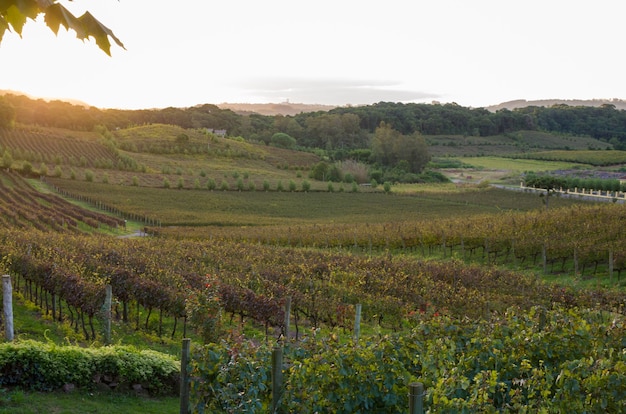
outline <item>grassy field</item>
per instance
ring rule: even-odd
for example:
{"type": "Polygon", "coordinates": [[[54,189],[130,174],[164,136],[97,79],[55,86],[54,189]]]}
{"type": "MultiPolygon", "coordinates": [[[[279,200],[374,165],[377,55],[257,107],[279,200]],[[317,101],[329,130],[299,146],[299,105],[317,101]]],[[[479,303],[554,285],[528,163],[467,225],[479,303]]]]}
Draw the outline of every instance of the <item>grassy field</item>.
{"type": "Polygon", "coordinates": [[[491,156],[485,156],[483,157],[456,157],[451,159],[465,167],[463,168],[448,168],[441,170],[445,175],[452,180],[459,183],[474,184],[486,181],[493,183],[503,183],[519,185],[524,172],[538,172],[571,169],[586,169],[592,167],[589,165],[566,161],[550,161],[530,159],[519,159],[491,156]]]}
{"type": "Polygon", "coordinates": [[[496,156],[531,153],[536,151],[555,150],[570,150],[605,149],[612,147],[605,142],[586,137],[578,137],[548,133],[539,131],[519,131],[512,133],[486,137],[474,136],[448,135],[424,136],[430,145],[429,150],[434,156],[445,156],[460,157],[469,156],[473,157],[480,156],[496,156]]]}
{"type": "Polygon", "coordinates": [[[594,165],[595,166],[608,166],[613,165],[626,164],[626,151],[618,151],[614,150],[608,151],[588,150],[562,151],[544,151],[526,154],[522,157],[545,161],[560,161],[594,165]]]}
{"type": "MultiPolygon", "coordinates": [[[[487,188],[466,188],[449,185],[420,187],[415,185],[404,185],[393,187],[391,195],[380,192],[373,193],[329,192],[224,191],[186,190],[124,186],[68,180],[49,180],[54,184],[70,192],[116,208],[155,220],[166,226],[240,226],[339,223],[395,222],[492,213],[497,213],[502,210],[530,210],[542,207],[542,201],[537,195],[487,188]]],[[[554,205],[571,205],[574,201],[557,198],[554,205]]]]}
{"type": "Polygon", "coordinates": [[[19,390],[0,390],[0,414],[41,414],[45,413],[66,414],[169,414],[179,412],[180,400],[176,397],[151,398],[138,396],[131,394],[124,394],[108,392],[77,390],[69,393],[59,392],[46,393],[30,392],[19,390]]]}

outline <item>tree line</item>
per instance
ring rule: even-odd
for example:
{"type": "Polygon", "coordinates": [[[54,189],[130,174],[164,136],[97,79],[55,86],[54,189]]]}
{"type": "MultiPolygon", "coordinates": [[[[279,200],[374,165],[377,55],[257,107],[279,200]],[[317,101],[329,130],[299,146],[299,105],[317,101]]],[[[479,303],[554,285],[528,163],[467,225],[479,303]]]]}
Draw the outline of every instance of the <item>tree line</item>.
{"type": "Polygon", "coordinates": [[[452,103],[442,104],[400,103],[382,102],[366,106],[340,107],[327,111],[301,113],[295,116],[247,114],[239,114],[229,109],[220,109],[217,105],[206,104],[185,108],[173,108],[133,110],[105,109],[75,105],[62,101],[48,101],[10,94],[0,97],[0,127],[11,126],[14,122],[80,130],[92,130],[98,125],[104,125],[110,130],[132,126],[156,123],[177,125],[184,128],[202,128],[225,129],[230,136],[240,136],[248,140],[271,144],[275,133],[287,134],[294,139],[297,146],[337,151],[370,148],[372,135],[383,122],[406,137],[414,134],[433,135],[493,136],[523,130],[535,130],[592,137],[610,143],[617,149],[626,149],[626,111],[616,109],[615,105],[605,104],[599,107],[558,105],[548,107],[530,106],[513,110],[503,109],[493,112],[483,108],[469,108],[452,103]]]}

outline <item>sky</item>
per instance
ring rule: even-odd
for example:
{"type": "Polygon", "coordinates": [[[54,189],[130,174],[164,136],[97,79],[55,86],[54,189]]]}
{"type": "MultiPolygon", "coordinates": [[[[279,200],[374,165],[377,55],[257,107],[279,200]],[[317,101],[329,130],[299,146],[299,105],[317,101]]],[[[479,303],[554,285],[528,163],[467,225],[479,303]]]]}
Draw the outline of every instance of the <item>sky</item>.
{"type": "Polygon", "coordinates": [[[482,107],[519,99],[626,99],[623,0],[428,0],[264,0],[77,0],[60,2],[76,16],[88,10],[124,43],[125,50],[113,44],[110,57],[100,50],[93,40],[83,42],[62,27],[56,37],[41,20],[27,22],[21,37],[7,31],[0,45],[0,90],[20,91],[35,97],[76,99],[101,108],[138,109],[192,106],[207,103],[277,103],[282,102],[336,105],[360,105],[381,102],[453,102],[466,107],[482,107]]]}

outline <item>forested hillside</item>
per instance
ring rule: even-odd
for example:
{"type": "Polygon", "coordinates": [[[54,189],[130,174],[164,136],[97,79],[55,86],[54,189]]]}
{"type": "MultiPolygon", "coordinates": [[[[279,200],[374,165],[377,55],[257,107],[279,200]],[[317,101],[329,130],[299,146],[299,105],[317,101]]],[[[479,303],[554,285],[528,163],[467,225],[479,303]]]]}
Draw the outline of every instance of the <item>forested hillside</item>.
{"type": "Polygon", "coordinates": [[[60,101],[33,100],[27,97],[7,94],[0,101],[0,127],[12,122],[90,131],[97,125],[106,126],[109,130],[153,123],[171,124],[186,128],[225,129],[229,136],[240,136],[247,140],[271,143],[274,133],[284,133],[295,139],[296,144],[302,147],[330,149],[347,149],[368,148],[370,136],[383,121],[405,136],[417,133],[424,135],[456,135],[478,137],[485,137],[525,130],[530,130],[590,137],[605,141],[617,149],[626,149],[626,111],[618,110],[613,104],[605,104],[599,107],[558,105],[548,107],[538,106],[529,106],[512,110],[504,109],[492,112],[484,108],[468,108],[453,104],[408,104],[384,102],[366,106],[340,107],[328,111],[304,112],[293,116],[248,114],[242,115],[215,105],[207,104],[186,108],[174,108],[135,110],[100,109],[93,107],[87,108],[60,101]]]}

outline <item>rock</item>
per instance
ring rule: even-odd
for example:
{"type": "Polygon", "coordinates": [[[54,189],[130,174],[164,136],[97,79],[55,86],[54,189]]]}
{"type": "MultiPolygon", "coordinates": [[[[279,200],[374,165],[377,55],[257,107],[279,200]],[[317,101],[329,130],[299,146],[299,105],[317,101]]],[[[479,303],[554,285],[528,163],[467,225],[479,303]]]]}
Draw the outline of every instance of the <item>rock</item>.
{"type": "Polygon", "coordinates": [[[133,390],[137,395],[146,396],[150,394],[145,390],[141,384],[133,384],[132,387],[133,390]]]}

